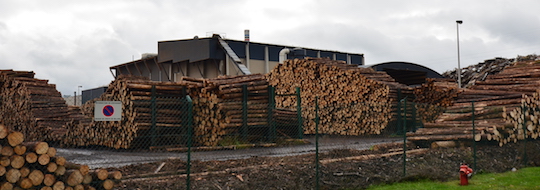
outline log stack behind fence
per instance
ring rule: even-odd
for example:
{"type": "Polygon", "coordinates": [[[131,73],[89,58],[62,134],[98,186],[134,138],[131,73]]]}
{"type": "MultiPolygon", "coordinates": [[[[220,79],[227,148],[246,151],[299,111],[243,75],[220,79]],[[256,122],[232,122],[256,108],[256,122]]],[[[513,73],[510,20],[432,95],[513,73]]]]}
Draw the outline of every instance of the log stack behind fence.
{"type": "MultiPolygon", "coordinates": [[[[274,68],[271,72],[267,74],[270,85],[275,86],[277,94],[288,94],[295,93],[295,88],[300,86],[301,90],[302,116],[304,117],[304,132],[307,134],[315,134],[315,100],[318,96],[318,103],[320,107],[320,133],[346,135],[379,134],[386,126],[390,117],[390,108],[389,87],[382,83],[367,78],[362,74],[367,69],[363,68],[359,68],[355,65],[348,65],[341,61],[334,61],[324,58],[307,58],[301,59],[288,60],[274,68]]],[[[276,106],[293,109],[296,105],[296,98],[288,96],[276,96],[276,106]]]]}
{"type": "Polygon", "coordinates": [[[61,93],[56,90],[56,85],[48,83],[48,80],[43,80],[34,78],[35,73],[31,71],[0,70],[0,117],[2,122],[16,130],[22,132],[30,141],[58,141],[62,138],[66,131],[62,126],[69,121],[69,111],[64,99],[62,98],[61,93]]]}
{"type": "Polygon", "coordinates": [[[269,129],[268,106],[269,99],[268,88],[268,83],[264,76],[260,74],[255,74],[251,75],[231,76],[221,76],[217,78],[207,79],[198,79],[187,77],[183,77],[181,82],[188,84],[197,84],[200,88],[191,92],[194,96],[194,115],[193,113],[195,127],[194,134],[195,140],[198,145],[211,146],[219,145],[226,138],[237,141],[252,142],[257,139],[262,140],[269,129]]]}
{"type": "MultiPolygon", "coordinates": [[[[121,76],[110,84],[107,91],[100,97],[83,105],[81,111],[85,117],[73,121],[66,125],[68,131],[62,143],[67,146],[85,146],[94,145],[105,146],[115,148],[133,148],[164,145],[164,143],[177,144],[185,144],[185,132],[187,128],[183,124],[183,120],[186,110],[184,103],[186,92],[185,85],[179,83],[150,81],[147,78],[127,76],[121,76]],[[122,121],[93,121],[95,101],[122,101],[122,121]]],[[[78,118],[76,115],[71,117],[78,118]]]]}
{"type": "MultiPolygon", "coordinates": [[[[523,105],[532,109],[536,109],[535,101],[536,95],[532,95],[536,90],[540,88],[540,63],[534,59],[526,59],[521,56],[520,61],[509,64],[503,64],[503,68],[492,74],[487,75],[480,80],[476,81],[467,88],[460,89],[458,96],[453,105],[449,107],[433,122],[424,123],[424,128],[419,130],[414,133],[408,133],[409,140],[414,141],[459,140],[475,139],[477,141],[498,141],[501,146],[509,142],[514,142],[523,137],[523,130],[519,130],[523,123],[521,107],[523,105]],[[475,136],[473,137],[472,123],[473,117],[473,101],[474,103],[475,136]]],[[[527,132],[529,138],[538,136],[533,123],[530,119],[528,125],[532,129],[527,132]]],[[[535,111],[527,109],[526,114],[529,119],[535,114],[527,115],[535,111]]]]}

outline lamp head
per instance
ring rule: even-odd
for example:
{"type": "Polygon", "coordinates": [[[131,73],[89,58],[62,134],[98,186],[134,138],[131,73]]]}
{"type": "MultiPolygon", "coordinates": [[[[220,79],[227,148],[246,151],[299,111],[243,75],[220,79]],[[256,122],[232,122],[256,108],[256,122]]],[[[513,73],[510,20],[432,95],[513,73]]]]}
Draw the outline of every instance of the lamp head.
{"type": "Polygon", "coordinates": [[[464,22],[461,20],[456,20],[457,25],[458,24],[462,24],[464,22]]]}

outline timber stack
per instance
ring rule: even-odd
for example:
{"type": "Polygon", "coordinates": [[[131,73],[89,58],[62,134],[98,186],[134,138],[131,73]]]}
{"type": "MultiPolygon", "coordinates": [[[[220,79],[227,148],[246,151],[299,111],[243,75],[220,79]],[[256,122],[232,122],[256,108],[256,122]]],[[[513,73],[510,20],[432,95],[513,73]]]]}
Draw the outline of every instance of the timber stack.
{"type": "Polygon", "coordinates": [[[444,79],[427,78],[425,83],[418,87],[414,88],[414,101],[416,104],[417,113],[420,118],[422,122],[434,122],[444,111],[448,107],[452,105],[457,98],[458,94],[458,90],[457,86],[455,82],[444,79]]]}
{"type": "Polygon", "coordinates": [[[56,148],[50,147],[48,143],[39,141],[25,142],[25,136],[20,132],[14,131],[0,123],[0,176],[3,180],[0,183],[0,189],[29,189],[52,190],[77,189],[113,189],[116,183],[121,179],[122,175],[119,171],[108,171],[104,169],[98,169],[92,170],[86,165],[81,165],[68,162],[64,157],[56,155],[56,148]]]}
{"type": "Polygon", "coordinates": [[[512,124],[512,127],[502,128],[494,130],[494,138],[503,144],[510,142],[516,142],[519,140],[523,140],[527,138],[537,139],[540,135],[540,90],[530,95],[524,95],[521,103],[521,107],[516,108],[512,110],[504,109],[503,117],[505,121],[512,124]]]}
{"type": "MultiPolygon", "coordinates": [[[[62,141],[63,145],[68,146],[85,146],[94,145],[110,147],[115,149],[124,148],[137,148],[162,145],[167,143],[180,144],[185,141],[183,137],[187,128],[183,126],[183,122],[184,113],[187,109],[183,99],[187,93],[186,85],[180,83],[168,82],[155,82],[143,77],[125,76],[120,76],[110,84],[107,91],[98,98],[83,105],[80,114],[84,115],[86,119],[73,120],[65,126],[68,130],[65,137],[62,141]],[[95,121],[88,118],[93,118],[94,114],[95,101],[122,101],[122,121],[95,121]],[[151,119],[154,112],[154,120],[151,119]]],[[[75,118],[78,116],[71,116],[75,118]]]]}
{"type": "Polygon", "coordinates": [[[181,82],[195,85],[200,88],[189,91],[194,97],[194,106],[193,113],[195,142],[199,145],[206,146],[215,146],[226,137],[231,137],[235,138],[243,136],[257,139],[242,139],[246,141],[261,139],[261,135],[266,133],[268,129],[268,104],[269,100],[268,87],[268,83],[263,74],[253,74],[251,75],[229,76],[219,76],[218,78],[204,79],[199,79],[187,77],[183,77],[181,82]]]}
{"type": "Polygon", "coordinates": [[[34,78],[35,73],[31,71],[0,70],[0,112],[1,122],[9,126],[13,126],[12,130],[21,131],[30,141],[58,141],[62,138],[66,131],[62,126],[69,121],[69,111],[64,99],[62,98],[61,93],[56,90],[56,85],[48,83],[48,80],[43,80],[34,78]]]}
{"type": "MultiPolygon", "coordinates": [[[[326,134],[348,135],[379,134],[386,126],[390,117],[390,105],[389,89],[388,85],[368,78],[362,73],[376,73],[372,71],[366,72],[366,68],[359,68],[355,65],[348,65],[342,61],[336,61],[325,58],[306,58],[302,59],[287,60],[282,64],[276,66],[267,76],[270,85],[275,86],[276,94],[292,94],[296,93],[296,87],[300,87],[300,91],[304,131],[305,134],[315,134],[315,101],[318,101],[319,109],[320,126],[319,132],[326,134]]],[[[296,108],[296,97],[286,96],[276,96],[276,107],[289,108],[293,110],[296,108]]],[[[374,74],[372,78],[378,77],[374,74]]]]}
{"type": "MultiPolygon", "coordinates": [[[[514,142],[518,136],[519,131],[516,128],[521,120],[517,119],[518,112],[523,102],[532,101],[529,100],[540,86],[540,62],[535,61],[536,57],[527,56],[525,57],[518,57],[518,62],[502,66],[505,67],[495,74],[487,75],[483,81],[476,81],[474,85],[461,89],[454,104],[446,109],[447,110],[433,122],[424,123],[424,128],[418,130],[414,133],[408,133],[409,140],[414,141],[459,140],[469,140],[474,138],[477,141],[498,141],[501,146],[509,142],[514,142]],[[475,124],[475,136],[473,137],[472,118],[474,117],[475,124]]],[[[531,133],[531,137],[535,135],[531,133]]]]}

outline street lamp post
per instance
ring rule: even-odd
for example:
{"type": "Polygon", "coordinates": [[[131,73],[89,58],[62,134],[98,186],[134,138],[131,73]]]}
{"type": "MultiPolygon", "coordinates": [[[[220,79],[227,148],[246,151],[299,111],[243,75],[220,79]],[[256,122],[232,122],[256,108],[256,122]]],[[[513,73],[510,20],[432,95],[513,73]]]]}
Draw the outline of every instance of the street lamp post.
{"type": "Polygon", "coordinates": [[[458,88],[460,88],[462,87],[461,82],[461,74],[460,59],[460,55],[459,38],[459,25],[463,23],[463,21],[461,20],[456,20],[457,34],[457,48],[458,64],[457,74],[458,76],[458,88]]]}

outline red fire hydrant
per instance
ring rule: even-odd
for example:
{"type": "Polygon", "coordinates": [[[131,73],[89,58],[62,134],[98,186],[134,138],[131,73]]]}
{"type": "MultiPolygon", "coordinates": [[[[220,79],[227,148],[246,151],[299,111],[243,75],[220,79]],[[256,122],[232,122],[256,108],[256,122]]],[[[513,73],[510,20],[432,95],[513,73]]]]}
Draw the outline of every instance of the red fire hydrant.
{"type": "Polygon", "coordinates": [[[463,185],[468,185],[468,179],[472,176],[473,170],[466,164],[462,164],[460,167],[459,174],[460,172],[460,185],[465,186],[463,185]]]}

